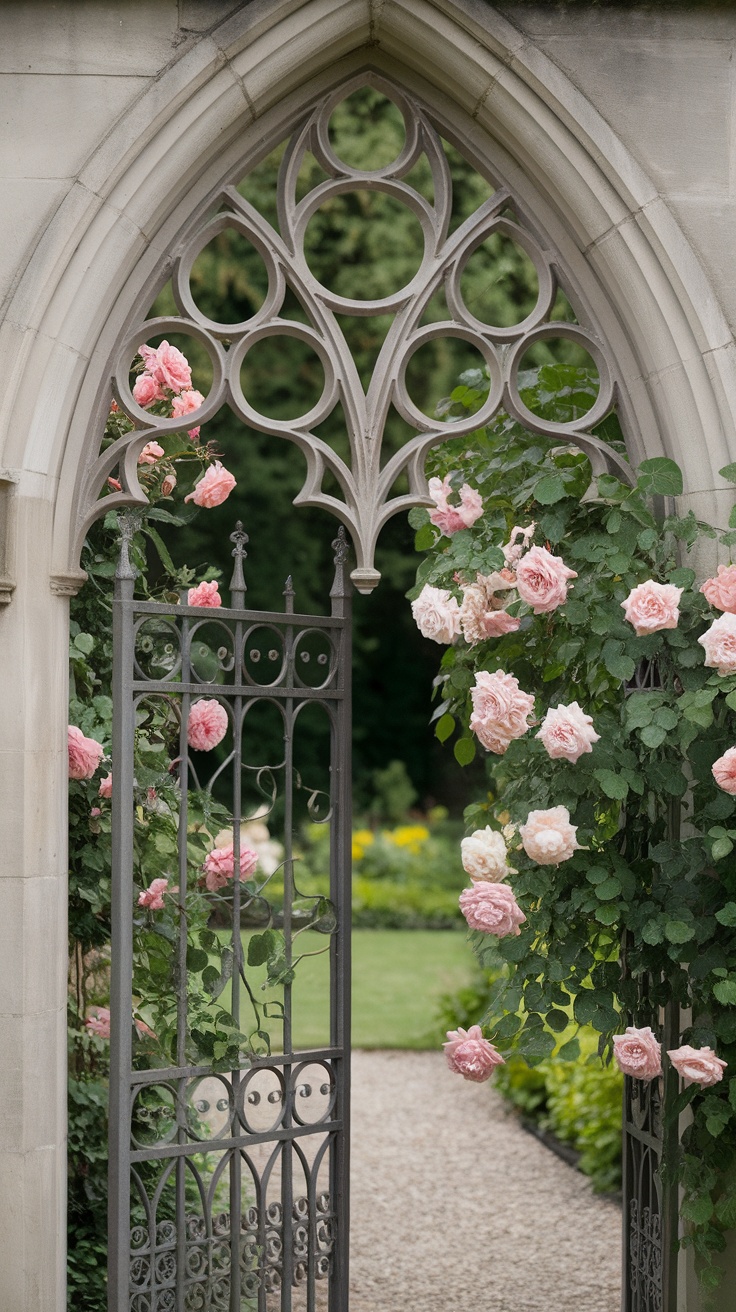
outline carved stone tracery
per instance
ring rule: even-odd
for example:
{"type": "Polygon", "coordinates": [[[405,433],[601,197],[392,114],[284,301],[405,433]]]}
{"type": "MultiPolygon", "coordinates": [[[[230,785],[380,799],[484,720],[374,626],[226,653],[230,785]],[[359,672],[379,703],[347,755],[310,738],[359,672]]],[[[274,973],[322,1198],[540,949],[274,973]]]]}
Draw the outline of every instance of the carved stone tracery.
{"type": "Polygon", "coordinates": [[[351,577],[362,591],[371,591],[380,577],[374,566],[374,550],[380,530],[391,515],[428,500],[424,461],[431,446],[489,424],[502,410],[531,431],[574,444],[589,456],[595,473],[612,472],[629,481],[629,467],[619,454],[590,432],[614,404],[614,378],[605,347],[588,327],[549,320],[557,286],[554,258],[508,212],[514,201],[506,187],[498,188],[456,231],[449,233],[453,186],[441,136],[422,105],[382,77],[359,75],[322,100],[293,135],[284,156],[278,183],[278,233],[232,185],[223,188],[208,219],[185,236],[173,265],[172,286],[181,315],[142,320],[120,346],[113,384],[116,400],[136,427],[99,456],[88,476],[89,499],[82,517],[83,528],[112,506],[146,503],[137,476],[137,456],[153,435],[180,431],[186,425],[206,423],[226,404],[248,427],[293,441],[305,457],[308,470],[295,504],[324,507],[342,521],[352,534],[358,564],[351,577]],[[304,247],[306,227],[320,206],[332,197],[358,189],[380,191],[409,207],[421,224],[424,246],[419,270],[406,286],[381,300],[345,299],[319,283],[310,270],[304,247]],[[130,365],[140,343],[158,336],[183,332],[201,342],[212,362],[212,386],[200,409],[182,420],[155,416],[135,403],[130,388],[130,365]],[[268,273],[268,293],[255,315],[237,325],[209,320],[196,305],[190,286],[191,267],[206,245],[227,227],[240,232],[258,252],[268,273]],[[242,390],[240,371],[248,352],[258,342],[270,336],[292,336],[314,350],[324,369],[323,394],[307,413],[294,420],[274,420],[257,411],[242,390]],[[585,348],[599,373],[599,394],[589,412],[564,424],[548,422],[527,409],[519,392],[518,371],[525,352],[536,342],[550,337],[567,339],[585,348]],[[489,395],[477,413],[449,421],[426,416],[413,402],[406,385],[406,368],[413,354],[428,341],[459,337],[480,352],[490,377],[489,395]],[[504,233],[526,252],[536,269],[539,287],[536,306],[521,322],[504,328],[483,323],[464,305],[461,288],[463,270],[475,250],[493,233],[504,233]],[[329,138],[329,120],[338,103],[368,81],[399,108],[405,123],[405,144],[394,162],[371,172],[352,168],[338,158],[329,138]],[[371,316],[389,313],[394,316],[380,352],[366,391],[336,315],[371,316]],[[345,416],[350,450],[349,462],[314,431],[340,403],[345,416]],[[391,405],[416,434],[381,466],[382,437],[391,405]],[[328,176],[299,201],[297,178],[308,151],[328,176]],[[405,179],[422,155],[429,161],[435,200],[431,203],[405,179]],[[306,325],[281,316],[287,286],[296,294],[310,320],[306,325]],[[443,290],[450,316],[441,322],[422,322],[431,299],[443,290]],[[96,500],[105,480],[117,467],[124,491],[96,500]],[[400,474],[408,476],[409,492],[395,496],[391,492],[400,474]],[[341,496],[323,490],[324,475],[335,477],[341,496]]]}

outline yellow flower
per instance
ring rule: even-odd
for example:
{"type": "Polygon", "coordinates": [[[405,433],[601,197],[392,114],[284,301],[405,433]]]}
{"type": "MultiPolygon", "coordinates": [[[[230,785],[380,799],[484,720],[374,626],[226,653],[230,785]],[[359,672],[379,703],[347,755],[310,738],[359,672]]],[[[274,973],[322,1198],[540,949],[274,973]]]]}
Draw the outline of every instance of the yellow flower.
{"type": "Polygon", "coordinates": [[[400,848],[405,848],[413,855],[418,855],[430,836],[429,830],[424,825],[406,825],[397,827],[393,832],[386,832],[385,837],[400,848]]]}
{"type": "Polygon", "coordinates": [[[359,830],[353,832],[352,841],[352,859],[356,862],[360,861],[365,855],[367,848],[373,844],[374,840],[374,834],[369,830],[359,830]]]}

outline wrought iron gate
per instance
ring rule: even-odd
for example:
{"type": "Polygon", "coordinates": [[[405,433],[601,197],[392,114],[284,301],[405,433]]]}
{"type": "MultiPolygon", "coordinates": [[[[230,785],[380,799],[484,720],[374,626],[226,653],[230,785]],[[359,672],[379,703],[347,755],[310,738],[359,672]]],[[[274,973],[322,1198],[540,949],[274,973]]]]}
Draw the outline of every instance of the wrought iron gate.
{"type": "Polygon", "coordinates": [[[111,1312],[298,1312],[347,1312],[350,899],[350,606],[345,575],[347,545],[343,529],[335,542],[335,575],[329,616],[295,614],[290,579],[283,614],[246,610],[242,563],[247,538],[239,524],[233,534],[235,563],[229,607],[214,609],[135,601],[128,547],[136,512],[121,516],[123,537],[116,583],[114,634],[113,879],[109,1305],[111,1312]],[[136,826],[159,801],[136,777],[135,742],[153,698],[177,724],[171,768],[178,776],[178,853],[171,871],[179,926],[171,946],[172,1039],[163,1057],[152,1041],[141,1055],[140,1033],[151,1029],[136,1010],[134,917],[141,890],[134,881],[136,826]],[[231,773],[232,872],[242,869],[243,778],[247,776],[283,828],[282,904],[275,911],[267,872],[232,879],[220,918],[193,947],[186,902],[203,878],[191,855],[190,799],[213,799],[231,773]],[[214,949],[213,975],[229,974],[231,1029],[244,1033],[248,1014],[256,1016],[238,1062],[192,1060],[191,970],[202,941],[214,949]],[[292,997],[297,935],[310,928],[329,944],[329,1032],[322,1047],[299,1050],[292,997]],[[308,813],[329,830],[329,896],[299,900],[295,868],[296,802],[306,796],[308,813]],[[329,781],[325,792],[305,790],[293,756],[299,716],[316,703],[329,721],[329,781]],[[208,783],[201,785],[198,772],[212,757],[190,749],[191,710],[199,699],[216,703],[227,715],[227,732],[208,783]],[[249,717],[264,700],[279,709],[283,753],[275,766],[248,763],[249,717]],[[256,965],[270,954],[269,972],[280,1000],[259,1004],[257,974],[244,960],[242,921],[252,924],[250,960],[256,965]],[[266,1043],[264,1014],[283,1042],[266,1043]]]}
{"type": "MultiPolygon", "coordinates": [[[[675,1312],[677,1305],[677,1256],[674,1244],[677,1233],[677,1185],[671,1165],[677,1143],[677,1123],[670,1124],[665,1117],[665,1109],[677,1095],[676,1077],[669,1067],[663,1077],[648,1083],[625,1076],[623,1119],[623,1259],[622,1304],[625,1312],[675,1312]]],[[[663,1023],[663,1049],[679,1046],[679,1030],[672,1004],[665,1011],[663,1023]]],[[[655,1026],[659,1018],[646,1017],[655,1026]]]]}

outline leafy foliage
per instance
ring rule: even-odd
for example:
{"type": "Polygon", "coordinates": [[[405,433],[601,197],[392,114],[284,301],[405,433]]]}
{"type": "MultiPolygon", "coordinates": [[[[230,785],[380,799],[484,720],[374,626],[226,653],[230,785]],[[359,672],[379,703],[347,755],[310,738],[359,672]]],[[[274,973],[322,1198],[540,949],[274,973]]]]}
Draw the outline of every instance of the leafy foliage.
{"type": "MultiPolygon", "coordinates": [[[[610,1062],[612,1035],[630,1021],[650,1024],[657,1009],[673,1002],[693,1012],[682,1042],[713,1048],[736,1068],[736,990],[736,800],[716,786],[710,766],[734,742],[735,677],[707,669],[698,639],[715,616],[696,584],[687,553],[716,532],[689,515],[655,515],[653,498],[670,498],[682,489],[680,470],[664,457],[643,462],[633,489],[607,474],[592,484],[589,462],[578,450],[533,437],[504,416],[490,428],[436,450],[430,472],[476,486],[484,499],[484,514],[472,528],[443,539],[423,509],[410,513],[419,548],[426,551],[412,595],[428,582],[460,594],[457,583],[499,567],[498,549],[516,524],[536,523],[535,541],[544,543],[578,573],[565,604],[553,613],[535,615],[520,601],[509,606],[521,619],[519,631],[472,646],[460,639],[444,653],[438,679],[437,735],[459,746],[468,741],[472,686],[479,670],[511,672],[536,699],[537,719],[550,707],[579,701],[601,738],[576,764],[550,759],[533,731],[512,742],[504,756],[487,758],[489,794],[466,810],[467,826],[520,827],[532,810],[564,805],[570,813],[581,849],[560,865],[536,865],[512,837],[513,887],[527,919],[518,938],[471,935],[481,965],[499,973],[485,1017],[489,1035],[502,1051],[512,1051],[534,1068],[549,1060],[566,1017],[599,1033],[599,1055],[610,1062]],[[678,626],[638,638],[623,614],[622,603],[634,587],[649,578],[683,588],[678,626]],[[655,672],[653,686],[637,692],[634,675],[655,672]],[[679,830],[682,804],[687,804],[687,829],[679,830]]],[[[720,1248],[731,1196],[723,1183],[736,1158],[736,1079],[727,1080],[703,1094],[694,1086],[687,1095],[694,1119],[682,1138],[678,1167],[685,1189],[686,1238],[707,1265],[720,1248]]],[[[567,418],[589,384],[570,370],[542,368],[526,377],[528,407],[552,419],[567,418]],[[564,383],[560,406],[554,388],[564,383]]],[[[620,448],[619,428],[611,415],[597,431],[620,448]]],[[[479,389],[484,381],[476,375],[461,380],[462,388],[479,389]]],[[[468,397],[458,388],[452,404],[465,405],[468,397]]],[[[730,547],[736,536],[728,532],[720,541],[730,547]]]]}

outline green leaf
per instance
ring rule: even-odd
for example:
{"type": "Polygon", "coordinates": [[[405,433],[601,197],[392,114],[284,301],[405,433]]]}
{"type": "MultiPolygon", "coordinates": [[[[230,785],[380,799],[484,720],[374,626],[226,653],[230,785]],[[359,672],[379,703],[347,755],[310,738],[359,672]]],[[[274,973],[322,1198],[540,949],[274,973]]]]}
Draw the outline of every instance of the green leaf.
{"type": "Polygon", "coordinates": [[[150,524],[144,524],[143,531],[149,538],[154,545],[161,561],[168,573],[172,575],[176,574],[176,567],[166,546],[157,530],[153,528],[150,524]]]}
{"type": "Polygon", "coordinates": [[[669,578],[669,582],[677,587],[685,589],[690,589],[695,581],[695,571],[686,567],[682,567],[672,571],[669,578]]]}
{"type": "Polygon", "coordinates": [[[651,945],[656,945],[662,942],[664,937],[664,928],[661,921],[653,919],[647,922],[642,929],[641,934],[644,941],[651,945]]]}
{"type": "Polygon", "coordinates": [[[712,844],[711,849],[712,860],[717,861],[729,855],[733,848],[733,843],[730,838],[726,837],[716,839],[712,844]]]}
{"type": "Polygon", "coordinates": [[[464,737],[457,740],[454,746],[454,755],[459,764],[463,766],[470,764],[474,760],[476,753],[476,745],[474,739],[470,737],[464,737]]]}
{"type": "Polygon", "coordinates": [[[713,1202],[709,1195],[702,1194],[684,1198],[681,1207],[681,1216],[686,1220],[696,1225],[703,1225],[707,1223],[713,1214],[714,1208],[713,1202]]]}
{"type": "Polygon", "coordinates": [[[732,1006],[736,1005],[736,980],[732,979],[718,981],[714,986],[712,990],[713,994],[720,1003],[725,1006],[732,1006]]]}
{"type": "Polygon", "coordinates": [[[603,660],[607,671],[616,679],[622,682],[626,682],[633,678],[636,668],[634,660],[624,654],[611,651],[607,654],[604,646],[603,660]]]}
{"type": "Polygon", "coordinates": [[[580,1054],[580,1045],[578,1037],[574,1037],[566,1042],[558,1051],[557,1056],[560,1060],[567,1061],[578,1061],[580,1054]]]}
{"type": "Polygon", "coordinates": [[[719,474],[728,481],[731,482],[736,483],[736,462],[727,465],[719,470],[719,474]]]}
{"type": "Polygon", "coordinates": [[[273,930],[267,930],[263,933],[253,935],[249,942],[247,959],[250,966],[258,966],[263,964],[272,956],[277,945],[277,936],[273,930]]]}
{"type": "Polygon", "coordinates": [[[435,729],[435,734],[439,741],[443,743],[451,736],[455,728],[455,719],[450,713],[444,713],[437,723],[435,729]]]}
{"type": "Polygon", "coordinates": [[[543,476],[535,486],[534,491],[535,500],[542,505],[551,505],[563,499],[567,493],[561,474],[555,473],[543,476]]]}
{"type": "Polygon", "coordinates": [[[619,919],[620,913],[620,908],[608,905],[601,907],[596,911],[595,916],[596,920],[607,926],[614,924],[619,919]]]}
{"type": "Polygon", "coordinates": [[[736,928],[736,902],[731,901],[725,904],[723,908],[715,913],[715,918],[721,925],[732,928],[736,928]]]}
{"type": "Polygon", "coordinates": [[[682,494],[683,488],[682,474],[678,465],[671,459],[664,457],[655,457],[641,462],[638,469],[639,483],[643,490],[657,495],[668,496],[678,496],[682,494]]]}
{"type": "Polygon", "coordinates": [[[208,954],[201,949],[189,945],[186,955],[186,964],[189,971],[197,973],[201,972],[208,966],[209,962],[208,954]]]}
{"type": "Polygon", "coordinates": [[[681,944],[690,941],[695,935],[695,927],[684,921],[666,921],[664,932],[667,939],[674,944],[681,944]]]}
{"type": "Polygon", "coordinates": [[[594,775],[605,795],[614,800],[624,800],[628,794],[629,786],[625,779],[613,771],[605,769],[598,769],[594,771],[594,775]]]}
{"type": "Polygon", "coordinates": [[[87,655],[91,653],[95,645],[95,639],[89,633],[78,633],[74,639],[73,645],[78,650],[87,655]]]}
{"type": "Polygon", "coordinates": [[[429,523],[429,511],[427,507],[415,506],[408,513],[408,523],[416,532],[429,523]]]}
{"type": "Polygon", "coordinates": [[[728,1230],[736,1228],[736,1191],[731,1191],[716,1204],[716,1215],[719,1222],[728,1230]]]}
{"type": "Polygon", "coordinates": [[[561,1033],[566,1029],[569,1023],[569,1018],[564,1011],[553,1009],[546,1014],[545,1019],[547,1024],[554,1032],[561,1033]]]}
{"type": "Polygon", "coordinates": [[[416,533],[414,542],[415,550],[419,552],[428,551],[434,546],[435,538],[435,531],[431,523],[427,522],[416,533]]]}
{"type": "Polygon", "coordinates": [[[655,724],[651,724],[642,728],[640,732],[641,741],[648,747],[655,748],[661,745],[667,739],[667,731],[665,728],[655,724]]]}
{"type": "Polygon", "coordinates": [[[603,901],[607,901],[619,895],[621,891],[621,882],[614,874],[596,886],[595,891],[597,898],[603,901]]]}

